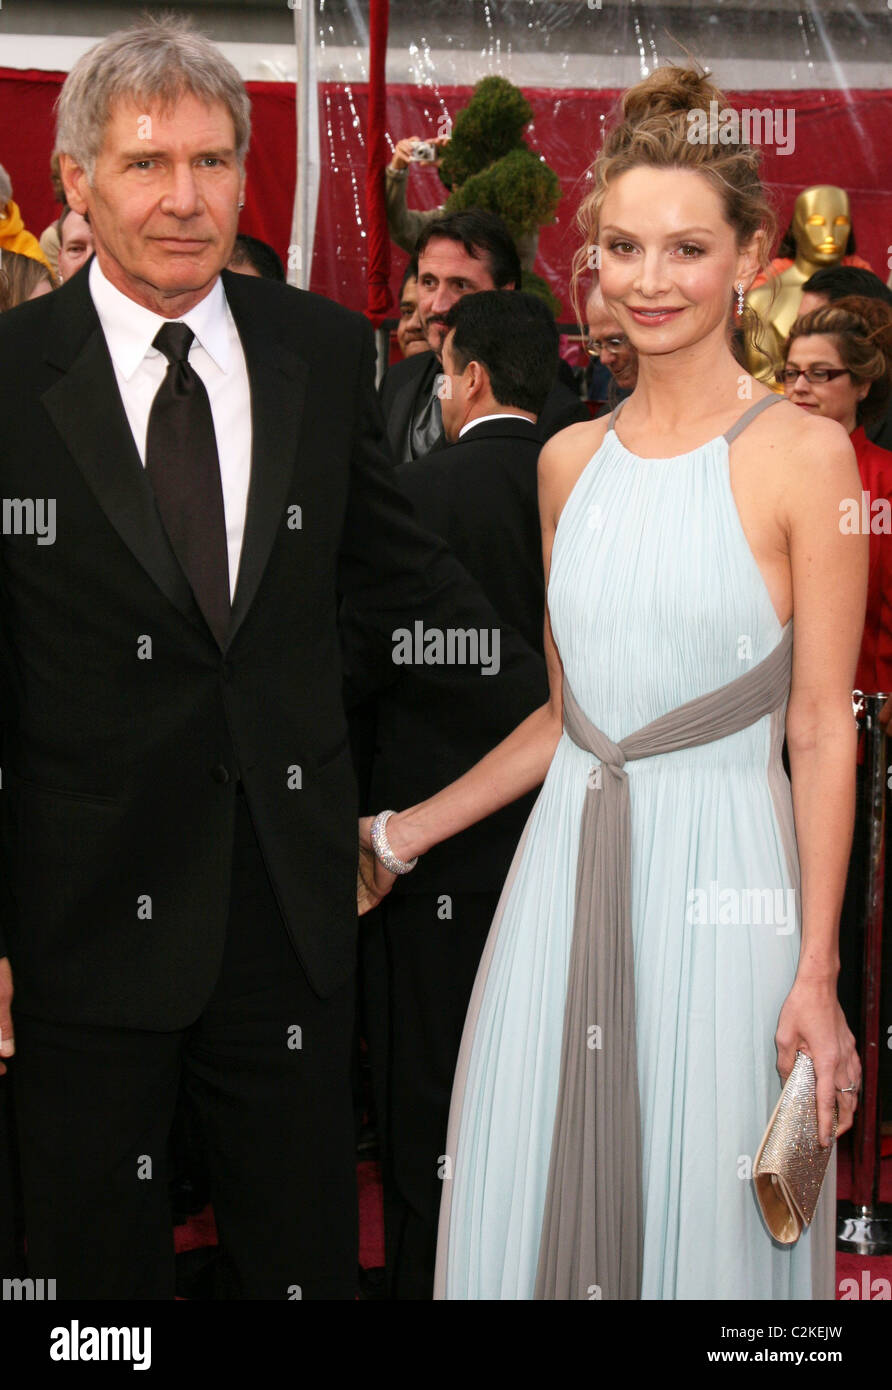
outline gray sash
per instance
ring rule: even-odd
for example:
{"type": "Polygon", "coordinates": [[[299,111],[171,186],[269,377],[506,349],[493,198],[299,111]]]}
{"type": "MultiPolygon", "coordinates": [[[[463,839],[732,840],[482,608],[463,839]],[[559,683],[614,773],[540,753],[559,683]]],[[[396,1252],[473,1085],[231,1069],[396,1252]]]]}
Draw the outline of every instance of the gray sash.
{"type": "Polygon", "coordinates": [[[792,620],[774,650],[755,667],[722,687],[686,703],[615,744],[588,720],[563,679],[564,729],[572,741],[601,760],[590,777],[581,820],[574,923],[564,1020],[560,1076],[535,1292],[535,1299],[639,1299],[643,1241],[640,1118],[637,1067],[631,905],[630,805],[625,761],[672,752],[730,736],[782,706],[789,693],[792,659],[792,620]]]}

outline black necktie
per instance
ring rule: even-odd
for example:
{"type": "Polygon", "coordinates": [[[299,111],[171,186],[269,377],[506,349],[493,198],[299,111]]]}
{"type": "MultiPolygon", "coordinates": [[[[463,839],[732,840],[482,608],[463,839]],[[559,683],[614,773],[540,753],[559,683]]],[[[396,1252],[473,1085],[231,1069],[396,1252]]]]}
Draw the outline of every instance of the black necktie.
{"type": "Polygon", "coordinates": [[[149,416],[146,447],[146,467],[166,533],[191,586],[196,599],[220,646],[224,646],[231,616],[227,544],[222,486],[212,413],[205,385],[187,360],[194,334],[188,326],[179,322],[164,323],[152,343],[168,360],[167,372],[153,400],[149,416]]]}

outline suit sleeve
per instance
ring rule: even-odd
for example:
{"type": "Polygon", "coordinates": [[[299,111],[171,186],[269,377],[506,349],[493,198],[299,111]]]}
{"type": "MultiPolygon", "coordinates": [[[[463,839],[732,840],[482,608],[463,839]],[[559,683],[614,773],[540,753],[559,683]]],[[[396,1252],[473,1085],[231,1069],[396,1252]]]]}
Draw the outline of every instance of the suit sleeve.
{"type": "Polygon", "coordinates": [[[436,458],[431,456],[399,465],[395,468],[395,479],[400,489],[408,498],[419,523],[440,537],[449,536],[448,515],[448,494],[442,469],[437,465],[442,455],[438,454],[436,458]]]}
{"type": "MultiPolygon", "coordinates": [[[[501,671],[513,671],[536,656],[521,636],[503,624],[480,588],[440,539],[417,522],[411,502],[396,482],[381,408],[374,389],[374,341],[370,327],[364,323],[356,392],[357,406],[350,485],[339,553],[338,578],[346,703],[349,708],[386,688],[398,678],[401,669],[393,660],[396,629],[412,629],[419,619],[427,629],[469,628],[500,630],[501,671]]],[[[467,667],[469,699],[481,685],[479,674],[467,667]]]]}

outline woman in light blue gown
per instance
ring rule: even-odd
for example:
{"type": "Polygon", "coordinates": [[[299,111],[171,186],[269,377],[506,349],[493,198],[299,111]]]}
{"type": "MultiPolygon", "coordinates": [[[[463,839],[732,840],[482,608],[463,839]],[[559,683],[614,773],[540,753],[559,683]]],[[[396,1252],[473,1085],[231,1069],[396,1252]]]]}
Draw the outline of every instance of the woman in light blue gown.
{"type": "MultiPolygon", "coordinates": [[[[841,427],[803,415],[743,372],[730,351],[730,325],[769,250],[772,221],[758,178],[758,154],[746,146],[692,141],[690,113],[724,108],[724,96],[696,69],[662,68],[624,96],[622,120],[606,138],[578,219],[585,238],[574,271],[599,263],[603,298],[639,353],[639,385],[613,417],[561,431],[540,455],[540,504],[547,583],[546,639],[552,698],[465,776],[423,804],[389,817],[383,847],[405,861],[543,783],[511,867],[480,967],[462,1044],[445,1150],[436,1297],[452,1299],[613,1298],[678,1299],[834,1298],[834,1162],[810,1227],[792,1248],[771,1239],[753,1197],[752,1159],[798,1048],[814,1058],[821,1138],[831,1140],[835,1097],[841,1133],[851,1125],[861,1067],[836,997],[837,929],[853,819],[855,736],[851,691],[866,597],[867,538],[840,534],[839,503],[861,489],[853,452],[841,427]],[[785,728],[794,792],[780,763],[785,728]]],[[[366,852],[374,899],[394,878],[366,852]]]]}

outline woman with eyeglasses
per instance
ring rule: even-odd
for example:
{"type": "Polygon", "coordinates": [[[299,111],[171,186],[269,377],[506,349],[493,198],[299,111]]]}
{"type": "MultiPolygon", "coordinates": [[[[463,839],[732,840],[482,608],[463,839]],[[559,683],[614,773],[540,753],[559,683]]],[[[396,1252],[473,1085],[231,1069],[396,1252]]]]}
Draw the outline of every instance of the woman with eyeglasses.
{"type": "MultiPolygon", "coordinates": [[[[854,687],[868,693],[892,690],[892,539],[889,516],[892,499],[892,453],[869,441],[864,428],[884,415],[892,388],[892,308],[881,300],[850,295],[808,313],[795,321],[785,347],[785,366],[778,375],[788,399],[809,412],[836,420],[847,429],[857,458],[863,489],[869,498],[867,510],[853,507],[851,516],[866,517],[870,526],[870,568],[866,618],[854,687]]],[[[885,705],[879,718],[888,728],[892,714],[892,698],[885,705]]]]}
{"type": "Polygon", "coordinates": [[[598,414],[608,413],[635,388],[638,375],[638,353],[621,329],[619,324],[604,302],[599,286],[596,282],[589,294],[585,307],[588,335],[584,347],[594,365],[589,388],[589,399],[603,402],[598,414]]]}
{"type": "MultiPolygon", "coordinates": [[[[837,420],[849,431],[867,501],[866,509],[854,498],[849,521],[868,519],[870,557],[866,616],[855,676],[855,688],[869,694],[892,690],[892,539],[889,516],[892,505],[892,453],[869,441],[864,428],[884,415],[892,387],[892,308],[882,300],[860,296],[847,296],[804,314],[794,323],[785,348],[785,367],[778,376],[789,399],[806,410],[837,420]]],[[[861,905],[867,853],[862,812],[858,811],[840,923],[840,969],[837,995],[851,1026],[859,1031],[863,970],[863,916],[861,905]]],[[[891,732],[892,697],[882,707],[879,720],[891,732]]],[[[889,982],[882,980],[882,1010],[886,1013],[890,991],[889,982]]],[[[887,883],[892,864],[887,844],[887,883]]]]}

